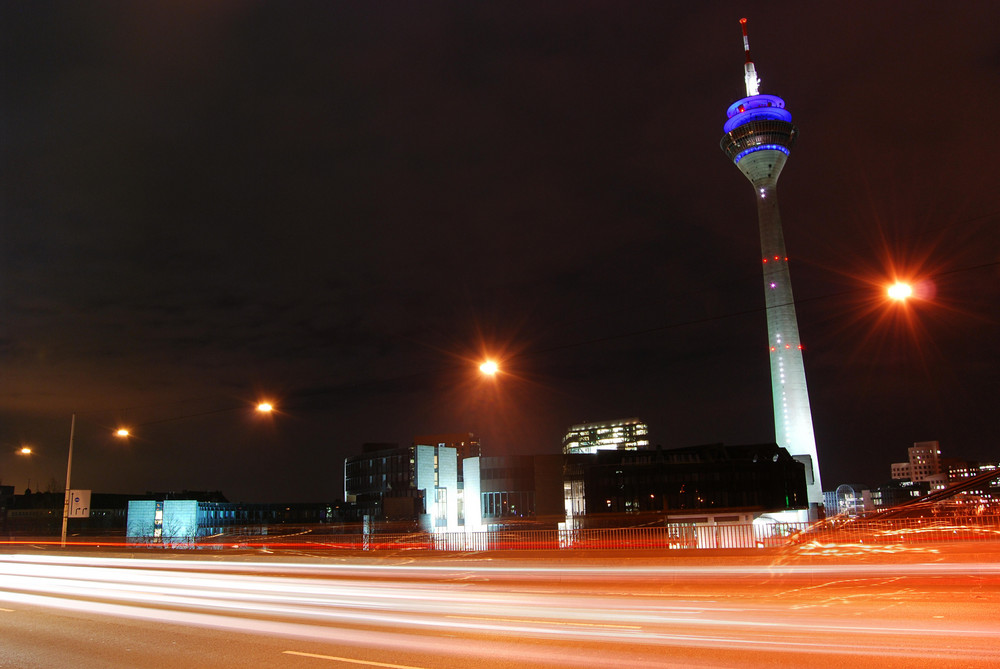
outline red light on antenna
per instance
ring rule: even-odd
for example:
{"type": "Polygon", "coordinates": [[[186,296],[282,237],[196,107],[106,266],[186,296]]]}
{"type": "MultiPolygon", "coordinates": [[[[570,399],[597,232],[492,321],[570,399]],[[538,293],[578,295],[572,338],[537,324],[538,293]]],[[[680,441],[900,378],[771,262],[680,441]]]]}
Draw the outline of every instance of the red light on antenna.
{"type": "Polygon", "coordinates": [[[741,18],[740,21],[741,24],[746,24],[747,22],[747,18],[741,18]]]}

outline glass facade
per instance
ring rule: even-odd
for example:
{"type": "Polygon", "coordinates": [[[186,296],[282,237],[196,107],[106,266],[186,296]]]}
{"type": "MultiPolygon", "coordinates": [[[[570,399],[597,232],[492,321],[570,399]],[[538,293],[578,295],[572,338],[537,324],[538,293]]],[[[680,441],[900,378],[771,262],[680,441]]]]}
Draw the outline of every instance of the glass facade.
{"type": "Polygon", "coordinates": [[[569,429],[563,440],[563,454],[578,454],[595,453],[600,450],[637,450],[649,447],[648,426],[638,418],[629,418],[611,421],[573,425],[569,429]]]}

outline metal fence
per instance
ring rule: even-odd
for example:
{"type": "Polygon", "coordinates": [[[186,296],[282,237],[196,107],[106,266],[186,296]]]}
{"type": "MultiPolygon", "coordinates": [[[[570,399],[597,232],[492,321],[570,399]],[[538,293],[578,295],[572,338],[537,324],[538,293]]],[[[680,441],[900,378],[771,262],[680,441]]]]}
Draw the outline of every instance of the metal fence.
{"type": "Polygon", "coordinates": [[[498,551],[509,550],[641,550],[755,548],[795,545],[809,542],[839,544],[902,544],[944,542],[977,542],[1000,541],[1000,516],[972,516],[946,519],[922,518],[875,521],[836,518],[818,523],[719,524],[711,525],[675,524],[652,527],[557,530],[500,530],[476,532],[426,532],[322,535],[322,530],[266,536],[227,537],[227,541],[247,545],[266,543],[274,547],[288,546],[339,549],[380,550],[498,551]]]}
{"type": "Polygon", "coordinates": [[[475,532],[423,532],[388,534],[333,534],[324,536],[321,531],[288,533],[283,536],[271,535],[215,536],[198,544],[203,546],[212,543],[247,547],[266,544],[270,547],[387,550],[493,551],[502,550],[616,550],[722,548],[749,548],[784,545],[793,537],[810,527],[808,523],[784,523],[764,525],[738,524],[698,525],[674,524],[656,527],[584,529],[566,530],[498,530],[475,532]]]}
{"type": "MultiPolygon", "coordinates": [[[[822,545],[865,544],[898,546],[921,543],[1000,542],[1000,515],[980,515],[897,519],[833,518],[817,523],[698,524],[684,523],[628,528],[494,530],[477,532],[401,532],[391,533],[351,531],[362,528],[332,527],[323,524],[258,526],[215,528],[209,536],[194,537],[124,538],[118,537],[73,537],[70,542],[77,545],[113,546],[120,545],[136,548],[199,548],[208,549],[241,548],[384,551],[418,550],[470,552],[516,550],[643,550],[757,548],[813,544],[822,545]]],[[[11,538],[0,544],[59,543],[47,537],[11,538]]]]}
{"type": "Polygon", "coordinates": [[[957,542],[981,542],[1000,541],[1000,515],[970,515],[962,516],[919,518],[903,518],[880,520],[859,518],[851,519],[833,518],[814,525],[794,538],[796,543],[807,541],[827,543],[880,544],[903,544],[957,542]]]}

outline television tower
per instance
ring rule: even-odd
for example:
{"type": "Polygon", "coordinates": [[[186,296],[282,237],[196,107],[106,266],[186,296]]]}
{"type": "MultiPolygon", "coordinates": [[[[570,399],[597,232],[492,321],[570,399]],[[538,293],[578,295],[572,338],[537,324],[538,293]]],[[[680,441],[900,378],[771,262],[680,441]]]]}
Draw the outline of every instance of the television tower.
{"type": "Polygon", "coordinates": [[[745,19],[740,20],[746,57],[745,68],[746,96],[728,107],[721,148],[753,185],[757,204],[760,233],[776,443],[806,465],[807,492],[810,519],[816,519],[823,501],[819,467],[793,296],[776,192],[778,178],[797,136],[797,129],[791,122],[792,117],[780,97],[759,93],[759,81],[750,53],[745,19]]]}

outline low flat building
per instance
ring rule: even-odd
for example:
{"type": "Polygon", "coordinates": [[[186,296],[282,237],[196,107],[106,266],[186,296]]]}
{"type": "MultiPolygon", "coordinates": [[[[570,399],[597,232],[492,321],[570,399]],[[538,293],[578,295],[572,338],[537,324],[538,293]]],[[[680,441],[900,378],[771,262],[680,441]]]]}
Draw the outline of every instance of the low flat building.
{"type": "Polygon", "coordinates": [[[720,516],[739,523],[760,515],[808,508],[804,465],[775,443],[732,446],[717,444],[675,449],[648,449],[633,451],[599,451],[593,454],[568,456],[565,480],[567,523],[573,527],[630,526],[666,522],[686,518],[693,522],[720,516]]]}

